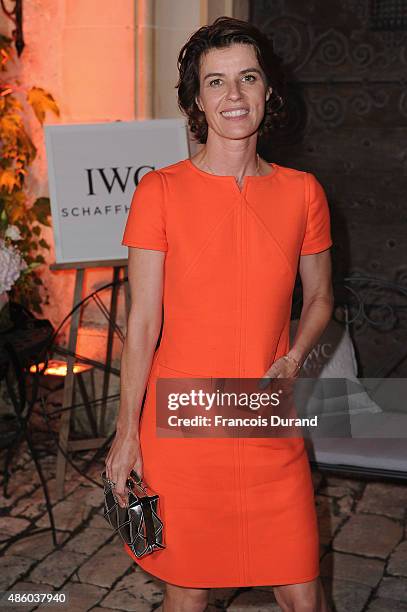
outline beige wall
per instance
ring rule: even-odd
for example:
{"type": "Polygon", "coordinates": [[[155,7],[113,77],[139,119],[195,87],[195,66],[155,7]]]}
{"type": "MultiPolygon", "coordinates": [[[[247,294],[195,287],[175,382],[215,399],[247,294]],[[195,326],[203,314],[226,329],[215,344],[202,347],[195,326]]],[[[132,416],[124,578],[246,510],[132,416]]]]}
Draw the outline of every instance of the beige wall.
{"type": "Polygon", "coordinates": [[[135,37],[135,8],[133,0],[116,0],[112,2],[102,2],[98,0],[65,0],[65,11],[60,44],[62,48],[60,59],[60,68],[64,117],[69,120],[102,121],[116,119],[129,120],[134,118],[134,99],[135,85],[134,81],[135,63],[134,51],[135,37]]]}

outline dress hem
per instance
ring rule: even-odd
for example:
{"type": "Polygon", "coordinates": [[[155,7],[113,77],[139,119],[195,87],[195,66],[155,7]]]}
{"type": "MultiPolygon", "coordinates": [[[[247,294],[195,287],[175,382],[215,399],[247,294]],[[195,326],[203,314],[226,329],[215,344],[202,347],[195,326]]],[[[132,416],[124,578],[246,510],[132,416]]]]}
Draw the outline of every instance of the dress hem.
{"type": "Polygon", "coordinates": [[[188,584],[173,580],[160,573],[159,575],[143,568],[142,566],[127,549],[124,545],[124,550],[143,571],[160,580],[178,586],[186,588],[230,588],[270,586],[281,586],[291,584],[299,584],[312,581],[320,576],[320,572],[314,573],[307,577],[302,577],[299,579],[293,579],[292,577],[286,580],[280,580],[277,582],[269,583],[255,581],[243,582],[238,581],[239,583],[224,581],[221,583],[209,583],[205,580],[205,584],[188,581],[188,584]]]}

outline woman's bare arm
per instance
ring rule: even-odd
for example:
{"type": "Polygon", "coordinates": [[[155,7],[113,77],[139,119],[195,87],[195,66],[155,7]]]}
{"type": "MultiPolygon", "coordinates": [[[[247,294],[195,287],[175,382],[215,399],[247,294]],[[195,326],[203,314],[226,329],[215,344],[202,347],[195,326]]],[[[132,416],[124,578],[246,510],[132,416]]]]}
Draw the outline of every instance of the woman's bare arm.
{"type": "Polygon", "coordinates": [[[138,437],[138,428],[141,405],[162,321],[163,271],[163,264],[166,252],[130,247],[129,251],[128,274],[131,298],[131,306],[128,320],[127,331],[121,358],[120,395],[120,408],[117,421],[117,433],[122,434],[128,434],[138,437]]]}
{"type": "Polygon", "coordinates": [[[120,505],[124,506],[127,498],[125,490],[126,480],[132,468],[142,477],[142,461],[139,443],[139,425],[141,406],[161,326],[165,251],[129,247],[128,274],[131,299],[131,306],[127,326],[127,330],[121,358],[120,393],[120,404],[116,426],[116,434],[106,460],[106,474],[116,484],[115,489],[120,505]]]}
{"type": "Polygon", "coordinates": [[[302,364],[325,329],[332,315],[334,301],[331,277],[332,273],[330,249],[318,253],[309,255],[304,255],[300,257],[299,271],[303,288],[303,305],[300,319],[295,338],[289,353],[302,364]]]}
{"type": "Polygon", "coordinates": [[[294,361],[302,365],[308,354],[316,343],[323,332],[331,317],[333,308],[333,294],[331,280],[331,259],[329,249],[319,253],[301,256],[299,270],[303,287],[303,305],[300,320],[294,341],[287,354],[296,360],[287,360],[281,357],[276,360],[262,377],[265,385],[268,378],[290,378],[298,376],[299,370],[294,361]]]}

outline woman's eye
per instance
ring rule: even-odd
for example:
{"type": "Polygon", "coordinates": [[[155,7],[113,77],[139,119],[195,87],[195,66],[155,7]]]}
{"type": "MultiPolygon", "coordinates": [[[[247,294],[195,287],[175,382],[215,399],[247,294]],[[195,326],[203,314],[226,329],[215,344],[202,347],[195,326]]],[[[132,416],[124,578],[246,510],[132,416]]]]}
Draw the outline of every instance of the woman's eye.
{"type": "Polygon", "coordinates": [[[221,81],[221,79],[217,79],[210,81],[210,86],[212,86],[214,84],[219,84],[221,81]]]}
{"type": "Polygon", "coordinates": [[[256,78],[254,75],[249,74],[247,75],[246,75],[242,78],[249,80],[249,81],[253,81],[257,79],[256,78]]]}

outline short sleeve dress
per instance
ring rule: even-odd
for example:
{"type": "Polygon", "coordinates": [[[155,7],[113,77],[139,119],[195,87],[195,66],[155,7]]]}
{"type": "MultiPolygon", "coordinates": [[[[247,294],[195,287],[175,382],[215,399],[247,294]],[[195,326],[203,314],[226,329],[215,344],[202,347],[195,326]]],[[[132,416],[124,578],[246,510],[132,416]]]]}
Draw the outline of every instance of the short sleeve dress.
{"type": "Polygon", "coordinates": [[[289,584],[310,581],[319,576],[319,538],[310,468],[303,438],[165,438],[156,436],[155,407],[157,378],[208,377],[262,377],[273,362],[288,351],[291,302],[300,256],[324,251],[332,245],[329,208],[323,189],[313,174],[274,164],[266,176],[246,176],[241,191],[233,177],[212,175],[197,168],[188,158],[179,162],[144,175],[133,196],[122,241],[122,245],[165,251],[163,304],[164,317],[161,341],[152,361],[140,423],[140,442],[143,459],[144,481],[160,495],[160,508],[165,528],[165,548],[138,560],[125,544],[124,549],[144,570],[165,581],[180,586],[198,588],[289,584]]]}

